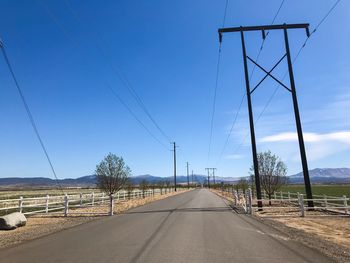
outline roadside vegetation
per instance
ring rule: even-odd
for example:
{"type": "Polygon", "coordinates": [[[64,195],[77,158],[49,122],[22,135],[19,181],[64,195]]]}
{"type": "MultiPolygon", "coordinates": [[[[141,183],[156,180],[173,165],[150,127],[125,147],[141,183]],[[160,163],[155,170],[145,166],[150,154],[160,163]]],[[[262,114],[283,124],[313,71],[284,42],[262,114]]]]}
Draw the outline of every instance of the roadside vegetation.
{"type": "MultiPolygon", "coordinates": [[[[349,197],[350,197],[350,184],[335,184],[325,185],[319,184],[316,184],[312,185],[312,191],[314,195],[319,195],[336,196],[336,197],[345,195],[349,197]]],[[[304,194],[305,194],[305,186],[303,185],[296,185],[288,184],[281,187],[281,191],[286,192],[296,193],[298,192],[304,194]]]]}

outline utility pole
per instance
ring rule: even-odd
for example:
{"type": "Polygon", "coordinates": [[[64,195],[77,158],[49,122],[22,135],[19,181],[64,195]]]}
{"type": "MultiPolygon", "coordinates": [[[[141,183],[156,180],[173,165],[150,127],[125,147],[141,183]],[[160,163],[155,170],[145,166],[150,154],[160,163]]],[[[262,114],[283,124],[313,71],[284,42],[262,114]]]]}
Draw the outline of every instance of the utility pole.
{"type": "Polygon", "coordinates": [[[191,177],[192,187],[194,183],[193,178],[193,171],[192,169],[192,175],[191,177]]]}
{"type": "Polygon", "coordinates": [[[218,168],[205,168],[208,172],[208,186],[210,190],[210,171],[211,169],[212,173],[214,181],[214,186],[215,184],[215,170],[218,168]]]}
{"type": "Polygon", "coordinates": [[[207,169],[208,175],[208,187],[210,190],[210,168],[205,168],[206,171],[207,169]]]}
{"type": "MultiPolygon", "coordinates": [[[[252,149],[253,161],[255,178],[257,195],[257,199],[261,201],[261,190],[256,145],[254,125],[252,106],[251,99],[251,95],[267,77],[271,77],[273,79],[287,90],[292,93],[293,102],[299,145],[304,177],[305,186],[309,207],[313,207],[312,192],[308,168],[303,136],[297,99],[290,51],[289,46],[287,29],[305,29],[308,37],[310,36],[309,29],[309,24],[284,24],[280,25],[272,25],[256,26],[225,28],[218,29],[220,44],[222,41],[222,37],[223,33],[236,32],[240,32],[242,48],[244,67],[246,88],[249,114],[250,130],[252,149]],[[247,57],[244,37],[244,32],[249,31],[261,31],[264,40],[266,37],[266,32],[271,30],[283,30],[284,32],[285,49],[286,53],[282,57],[269,71],[266,70],[255,61],[248,56],[247,57]],[[254,63],[259,68],[266,73],[266,74],[256,86],[251,91],[250,87],[248,70],[247,59],[254,63]],[[272,72],[286,56],[287,59],[289,76],[290,80],[290,88],[285,85],[279,80],[271,74],[272,72]]],[[[262,208],[262,202],[258,200],[258,207],[262,208]]]]}
{"type": "Polygon", "coordinates": [[[216,184],[215,175],[215,170],[218,168],[212,168],[213,176],[214,182],[214,186],[216,184]]]}
{"type": "Polygon", "coordinates": [[[190,185],[189,176],[189,164],[190,163],[186,162],[187,170],[187,180],[188,190],[189,188],[189,183],[190,185]]]}
{"type": "Polygon", "coordinates": [[[176,174],[176,142],[173,142],[173,149],[174,155],[173,153],[174,161],[174,182],[175,192],[177,191],[176,174]]]}

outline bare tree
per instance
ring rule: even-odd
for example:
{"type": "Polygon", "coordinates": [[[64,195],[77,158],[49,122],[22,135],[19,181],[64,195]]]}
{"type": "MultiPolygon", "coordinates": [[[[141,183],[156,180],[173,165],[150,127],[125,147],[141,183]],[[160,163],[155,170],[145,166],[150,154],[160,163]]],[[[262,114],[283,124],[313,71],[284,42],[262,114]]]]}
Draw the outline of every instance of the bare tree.
{"type": "Polygon", "coordinates": [[[243,191],[243,194],[245,194],[247,189],[248,189],[249,185],[247,179],[243,177],[234,185],[234,187],[236,191],[241,190],[243,191]]]}
{"type": "Polygon", "coordinates": [[[126,183],[131,174],[131,170],[125,163],[122,157],[119,157],[114,154],[110,153],[96,166],[97,187],[99,188],[108,195],[109,195],[110,199],[111,211],[110,209],[111,216],[113,213],[113,195],[121,189],[126,183]]]}
{"type": "Polygon", "coordinates": [[[156,195],[155,194],[155,190],[157,186],[157,185],[153,183],[153,184],[150,185],[150,187],[152,190],[152,196],[156,195]]]}
{"type": "MultiPolygon", "coordinates": [[[[271,153],[271,150],[266,152],[258,153],[258,163],[260,179],[261,186],[265,191],[268,196],[269,200],[269,205],[271,205],[271,198],[274,193],[283,185],[287,183],[286,172],[287,174],[287,168],[285,164],[281,161],[279,157],[271,153]]],[[[251,175],[253,175],[254,168],[252,166],[250,170],[251,171],[251,175]]]]}
{"type": "Polygon", "coordinates": [[[160,194],[162,195],[163,194],[163,190],[165,186],[165,182],[163,181],[159,181],[157,184],[157,186],[160,190],[160,194]]]}
{"type": "Polygon", "coordinates": [[[140,183],[139,185],[140,189],[142,191],[142,195],[144,199],[145,197],[145,193],[149,187],[149,182],[147,180],[143,179],[140,183]]]}
{"type": "Polygon", "coordinates": [[[129,178],[126,183],[125,185],[125,189],[127,192],[128,198],[130,201],[131,197],[131,196],[135,187],[131,180],[129,179],[131,178],[129,178]]]}
{"type": "Polygon", "coordinates": [[[168,179],[165,183],[166,185],[166,193],[168,193],[170,191],[170,187],[171,183],[168,179]]]}
{"type": "Polygon", "coordinates": [[[252,191],[252,196],[254,199],[255,195],[255,187],[256,189],[255,183],[255,179],[254,174],[250,174],[249,179],[249,185],[252,191]]]}

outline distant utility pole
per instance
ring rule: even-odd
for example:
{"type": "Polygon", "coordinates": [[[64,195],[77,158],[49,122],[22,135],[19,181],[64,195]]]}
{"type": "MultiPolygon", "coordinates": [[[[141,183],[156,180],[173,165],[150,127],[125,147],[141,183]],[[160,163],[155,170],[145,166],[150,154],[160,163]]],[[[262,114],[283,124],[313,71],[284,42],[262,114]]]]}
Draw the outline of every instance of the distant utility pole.
{"type": "Polygon", "coordinates": [[[213,173],[214,185],[216,184],[215,175],[215,170],[218,168],[212,168],[213,173]]]}
{"type": "MultiPolygon", "coordinates": [[[[270,77],[292,94],[293,104],[300,151],[302,165],[307,198],[309,207],[313,207],[312,194],[306,155],[302,130],[298,105],[291,58],[288,37],[287,29],[305,29],[308,37],[310,36],[309,29],[309,24],[283,24],[281,25],[249,26],[245,27],[222,28],[218,30],[220,44],[222,41],[222,37],[223,33],[236,32],[240,32],[244,66],[246,89],[249,114],[250,130],[253,160],[257,195],[257,200],[262,199],[259,172],[255,136],[253,115],[251,99],[251,95],[267,77],[270,77]],[[266,32],[271,30],[283,30],[284,34],[285,49],[286,53],[282,57],[269,71],[266,70],[255,61],[246,55],[246,50],[244,36],[244,32],[249,31],[261,31],[264,40],[266,37],[266,32]],[[284,58],[287,58],[288,69],[290,82],[290,88],[285,85],[270,73],[277,67],[284,58]],[[247,59],[257,66],[259,68],[266,74],[251,91],[250,86],[247,59]]],[[[262,202],[258,201],[258,207],[262,208],[262,202]]]]}
{"type": "Polygon", "coordinates": [[[210,190],[210,168],[205,168],[206,171],[207,169],[208,177],[208,187],[210,190]]]}
{"type": "Polygon", "coordinates": [[[208,187],[210,190],[210,170],[211,170],[213,175],[214,181],[214,186],[215,184],[215,170],[218,168],[205,168],[208,172],[208,187]]]}
{"type": "Polygon", "coordinates": [[[175,192],[177,191],[177,187],[176,176],[176,142],[173,142],[173,149],[174,155],[173,153],[174,163],[174,182],[175,192]]]}
{"type": "Polygon", "coordinates": [[[190,163],[186,162],[187,170],[187,180],[188,190],[189,188],[189,183],[190,185],[189,176],[189,164],[190,163]]]}

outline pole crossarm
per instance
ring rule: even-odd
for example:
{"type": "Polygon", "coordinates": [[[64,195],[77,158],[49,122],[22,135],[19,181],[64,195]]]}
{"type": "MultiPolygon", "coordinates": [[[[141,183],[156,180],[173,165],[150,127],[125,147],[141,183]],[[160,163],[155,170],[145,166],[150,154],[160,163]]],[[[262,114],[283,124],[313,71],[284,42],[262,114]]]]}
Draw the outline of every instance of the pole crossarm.
{"type": "Polygon", "coordinates": [[[266,74],[262,80],[258,83],[250,93],[252,94],[261,83],[265,80],[267,76],[269,76],[273,79],[290,92],[292,92],[290,88],[289,88],[275,77],[270,73],[280,64],[280,63],[286,56],[288,54],[285,54],[275,65],[270,71],[266,71],[265,69],[252,59],[248,56],[247,57],[248,59],[263,71],[266,73],[266,74]]]}
{"type": "Polygon", "coordinates": [[[236,27],[222,28],[218,29],[219,37],[219,41],[222,42],[222,34],[225,33],[235,32],[252,31],[262,31],[262,35],[264,39],[266,36],[265,31],[275,30],[286,29],[300,29],[305,28],[307,37],[311,36],[310,35],[309,28],[309,23],[301,23],[299,24],[286,24],[272,25],[252,26],[244,26],[236,27]]]}

